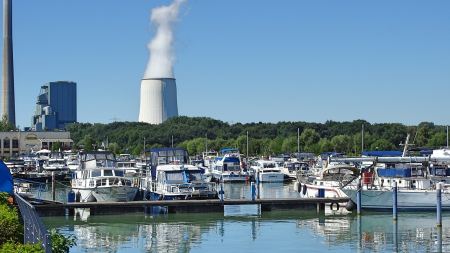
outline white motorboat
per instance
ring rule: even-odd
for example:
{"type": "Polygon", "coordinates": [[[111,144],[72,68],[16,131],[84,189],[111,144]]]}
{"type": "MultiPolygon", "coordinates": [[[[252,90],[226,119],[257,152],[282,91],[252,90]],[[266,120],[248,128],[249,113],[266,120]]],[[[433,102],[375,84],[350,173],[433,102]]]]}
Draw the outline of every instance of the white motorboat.
{"type": "Polygon", "coordinates": [[[297,175],[299,174],[303,174],[306,175],[310,173],[309,167],[308,163],[304,162],[292,161],[287,161],[283,163],[283,167],[281,168],[281,172],[286,175],[289,179],[293,180],[297,179],[297,175]]]}
{"type": "Polygon", "coordinates": [[[95,201],[102,202],[132,201],[135,197],[138,189],[131,178],[125,177],[125,171],[116,167],[116,163],[114,155],[110,152],[106,151],[98,151],[94,152],[89,152],[81,155],[81,167],[74,172],[74,177],[71,182],[72,188],[78,196],[79,200],[83,202],[95,201]]]}
{"type": "Polygon", "coordinates": [[[142,178],[141,185],[146,192],[149,199],[154,200],[192,199],[218,199],[218,194],[215,183],[207,182],[203,170],[196,166],[187,164],[188,159],[188,155],[186,150],[179,148],[158,148],[150,150],[151,158],[151,173],[147,173],[146,177],[142,178]]]}
{"type": "Polygon", "coordinates": [[[248,173],[242,170],[241,161],[241,157],[238,149],[230,148],[225,148],[220,151],[220,155],[216,157],[211,165],[211,170],[210,172],[212,176],[216,181],[229,182],[243,182],[248,181],[249,177],[248,173]]]}
{"type": "Polygon", "coordinates": [[[346,164],[329,164],[328,166],[320,171],[318,175],[315,176],[298,174],[298,178],[297,180],[299,184],[300,194],[301,198],[310,198],[323,197],[328,198],[347,197],[346,193],[342,189],[342,187],[346,186],[354,181],[354,179],[358,178],[360,173],[358,169],[354,166],[346,164]]]}
{"type": "Polygon", "coordinates": [[[272,161],[264,160],[258,160],[253,163],[255,164],[251,166],[251,169],[256,179],[260,182],[266,182],[270,183],[283,182],[285,181],[285,176],[281,171],[280,167],[277,166],[276,162],[272,161]]]}

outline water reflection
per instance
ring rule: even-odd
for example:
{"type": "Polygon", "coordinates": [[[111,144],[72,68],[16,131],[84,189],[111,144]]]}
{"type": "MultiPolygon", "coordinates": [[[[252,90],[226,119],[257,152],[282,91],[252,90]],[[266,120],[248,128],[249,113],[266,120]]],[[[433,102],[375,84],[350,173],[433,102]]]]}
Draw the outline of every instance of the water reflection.
{"type": "Polygon", "coordinates": [[[362,252],[383,252],[387,251],[398,252],[450,252],[450,244],[446,240],[450,234],[450,223],[444,225],[444,229],[435,227],[434,215],[431,213],[424,214],[411,213],[400,216],[398,222],[394,222],[389,215],[381,214],[367,214],[360,217],[351,216],[337,217],[323,217],[314,219],[298,220],[298,227],[301,229],[306,228],[323,237],[326,244],[331,247],[342,245],[350,245],[355,251],[362,252]]]}
{"type": "MultiPolygon", "coordinates": [[[[225,213],[207,214],[172,214],[155,216],[143,213],[101,216],[91,216],[88,210],[78,210],[77,215],[69,217],[47,217],[43,220],[50,227],[60,228],[65,233],[77,236],[77,246],[71,251],[76,252],[233,252],[289,252],[300,251],[319,252],[323,251],[348,252],[450,252],[449,238],[450,234],[450,215],[445,214],[443,220],[443,229],[435,228],[435,213],[399,213],[398,221],[394,224],[391,214],[365,213],[360,217],[353,215],[334,215],[318,216],[315,211],[302,211],[298,210],[263,212],[257,204],[248,206],[226,206],[225,213]]],[[[292,184],[261,184],[261,198],[280,198],[299,197],[292,184]]],[[[250,184],[225,184],[225,198],[251,198],[250,184]]]]}

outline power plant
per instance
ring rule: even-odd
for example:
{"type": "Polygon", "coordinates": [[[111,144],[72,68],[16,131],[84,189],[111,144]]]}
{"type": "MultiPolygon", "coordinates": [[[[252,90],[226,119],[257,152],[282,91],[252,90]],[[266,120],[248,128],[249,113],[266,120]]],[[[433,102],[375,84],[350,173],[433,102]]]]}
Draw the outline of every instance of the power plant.
{"type": "Polygon", "coordinates": [[[12,5],[11,0],[3,0],[3,71],[2,75],[3,91],[2,116],[6,118],[8,122],[15,126],[15,107],[14,84],[14,78],[13,55],[12,30],[12,5]]]}
{"type": "Polygon", "coordinates": [[[156,28],[155,36],[148,45],[150,56],[146,71],[144,77],[141,81],[140,108],[139,115],[139,122],[144,122],[152,124],[160,124],[172,117],[178,116],[177,93],[176,82],[174,78],[173,69],[174,54],[173,45],[173,25],[177,18],[180,6],[187,0],[174,0],[170,5],[154,8],[151,13],[151,21],[156,28]]]}
{"type": "Polygon", "coordinates": [[[160,124],[169,118],[178,116],[177,95],[176,82],[174,78],[146,78],[141,81],[140,111],[139,114],[139,122],[144,122],[152,124],[160,124]]]}

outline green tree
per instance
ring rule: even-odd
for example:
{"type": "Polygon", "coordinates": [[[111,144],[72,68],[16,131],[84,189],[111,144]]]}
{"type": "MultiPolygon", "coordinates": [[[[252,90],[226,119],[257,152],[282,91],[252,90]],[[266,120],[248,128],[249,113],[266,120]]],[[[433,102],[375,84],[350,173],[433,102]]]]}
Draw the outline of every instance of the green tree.
{"type": "Polygon", "coordinates": [[[287,138],[286,138],[283,140],[282,149],[283,152],[292,153],[297,152],[297,138],[292,136],[287,138]]]}
{"type": "Polygon", "coordinates": [[[334,151],[338,152],[347,153],[351,151],[352,144],[353,142],[351,138],[349,136],[345,135],[336,135],[338,136],[334,136],[331,140],[331,143],[334,149],[334,151]]]}
{"type": "Polygon", "coordinates": [[[417,132],[415,142],[416,146],[423,147],[421,146],[426,146],[426,145],[431,137],[432,131],[434,128],[434,124],[429,122],[423,122],[419,124],[417,128],[417,132]]]}
{"type": "Polygon", "coordinates": [[[427,144],[427,146],[432,147],[439,147],[446,146],[447,142],[447,138],[446,133],[442,132],[438,132],[434,134],[433,134],[429,140],[427,144]]]}
{"type": "Polygon", "coordinates": [[[303,148],[304,150],[309,152],[313,151],[315,145],[320,141],[320,137],[318,133],[313,129],[309,129],[309,128],[303,131],[300,136],[300,142],[303,146],[303,148]]]}
{"type": "Polygon", "coordinates": [[[378,139],[380,140],[376,140],[373,144],[372,142],[371,147],[370,145],[371,150],[390,150],[395,149],[395,145],[392,144],[392,143],[385,139],[378,139]]]}
{"type": "Polygon", "coordinates": [[[110,143],[109,142],[108,149],[115,154],[120,154],[121,152],[120,153],[120,148],[118,144],[114,142],[110,143]]]}
{"type": "Polygon", "coordinates": [[[323,139],[320,139],[319,143],[320,151],[319,151],[320,153],[332,151],[334,150],[333,143],[332,145],[331,141],[326,138],[321,138],[323,139]]]}

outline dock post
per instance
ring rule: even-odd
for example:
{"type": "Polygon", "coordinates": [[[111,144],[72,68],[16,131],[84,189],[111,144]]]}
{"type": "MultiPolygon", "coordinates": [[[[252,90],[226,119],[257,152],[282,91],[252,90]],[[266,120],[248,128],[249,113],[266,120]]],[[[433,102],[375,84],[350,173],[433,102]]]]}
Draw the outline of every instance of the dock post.
{"type": "Polygon", "coordinates": [[[397,187],[397,183],[395,180],[393,183],[393,198],[392,202],[393,208],[393,220],[396,221],[397,219],[397,206],[398,208],[397,195],[398,191],[397,187]]]}
{"type": "Polygon", "coordinates": [[[256,197],[256,187],[254,182],[251,182],[250,189],[251,187],[251,195],[252,201],[255,201],[256,197]]]}
{"type": "Polygon", "coordinates": [[[361,207],[362,203],[361,198],[362,188],[361,183],[361,179],[358,179],[357,182],[357,194],[356,192],[357,196],[356,195],[357,203],[357,215],[361,215],[361,207]]]}
{"type": "Polygon", "coordinates": [[[52,174],[52,200],[55,201],[56,194],[55,179],[55,173],[53,170],[51,176],[52,174]]]}
{"type": "Polygon", "coordinates": [[[219,193],[220,199],[223,203],[224,199],[224,191],[223,182],[221,182],[220,185],[220,189],[219,193]]]}
{"type": "Polygon", "coordinates": [[[260,189],[261,185],[260,187],[260,182],[259,178],[260,172],[257,172],[256,177],[257,194],[257,199],[260,199],[260,189]]]}
{"type": "MultiPolygon", "coordinates": [[[[325,188],[319,188],[318,191],[317,197],[320,198],[325,198],[325,188]]],[[[325,203],[318,203],[317,205],[318,213],[321,213],[325,211],[325,203]]]]}
{"type": "Polygon", "coordinates": [[[437,201],[436,205],[437,217],[437,227],[441,227],[442,225],[442,213],[441,215],[442,209],[442,183],[437,183],[436,186],[436,191],[437,201]]]}

